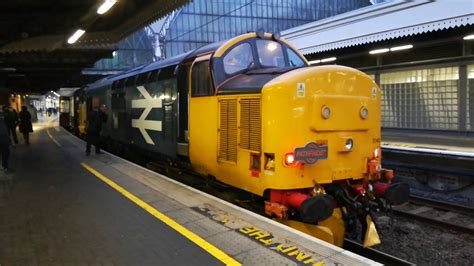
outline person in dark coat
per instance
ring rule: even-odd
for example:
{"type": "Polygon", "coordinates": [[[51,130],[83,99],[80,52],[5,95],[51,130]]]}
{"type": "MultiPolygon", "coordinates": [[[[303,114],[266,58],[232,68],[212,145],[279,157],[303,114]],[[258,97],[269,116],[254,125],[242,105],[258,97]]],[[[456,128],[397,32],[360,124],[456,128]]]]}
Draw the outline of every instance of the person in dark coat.
{"type": "Polygon", "coordinates": [[[12,136],[15,144],[18,144],[18,140],[16,130],[17,125],[18,127],[18,116],[17,112],[8,105],[4,105],[3,107],[4,119],[8,130],[9,136],[12,136]]]}
{"type": "Polygon", "coordinates": [[[29,144],[29,133],[33,132],[33,129],[31,121],[31,114],[27,111],[27,107],[26,106],[22,106],[22,111],[20,111],[19,116],[20,121],[19,124],[19,129],[22,134],[23,134],[24,138],[26,144],[29,144]]]}
{"type": "Polygon", "coordinates": [[[2,163],[3,171],[7,174],[11,172],[12,172],[12,170],[9,166],[10,146],[11,144],[7,126],[4,119],[4,116],[3,107],[1,111],[0,109],[0,152],[2,159],[2,163]]]}
{"type": "Polygon", "coordinates": [[[90,155],[91,148],[92,143],[95,147],[96,154],[101,154],[100,147],[100,132],[102,128],[102,124],[106,122],[107,118],[107,108],[103,105],[97,110],[93,110],[89,115],[87,121],[87,128],[86,139],[87,143],[86,150],[86,156],[90,155]]]}

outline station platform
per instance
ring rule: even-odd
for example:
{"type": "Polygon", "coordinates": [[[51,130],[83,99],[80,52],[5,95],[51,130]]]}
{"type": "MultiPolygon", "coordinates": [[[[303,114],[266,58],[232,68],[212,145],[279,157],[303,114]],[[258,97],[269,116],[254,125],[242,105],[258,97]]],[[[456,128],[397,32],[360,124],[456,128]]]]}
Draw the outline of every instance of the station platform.
{"type": "Polygon", "coordinates": [[[389,149],[395,149],[411,151],[416,151],[449,155],[474,157],[474,137],[468,136],[445,135],[431,134],[426,134],[419,132],[400,132],[382,131],[382,148],[389,149]]]}
{"type": "Polygon", "coordinates": [[[35,124],[35,132],[30,135],[30,145],[23,144],[20,135],[20,144],[11,147],[11,167],[15,169],[14,174],[0,176],[0,265],[224,265],[381,265],[376,262],[331,245],[271,220],[235,206],[105,152],[101,154],[85,155],[85,143],[57,126],[57,120],[35,124]]]}

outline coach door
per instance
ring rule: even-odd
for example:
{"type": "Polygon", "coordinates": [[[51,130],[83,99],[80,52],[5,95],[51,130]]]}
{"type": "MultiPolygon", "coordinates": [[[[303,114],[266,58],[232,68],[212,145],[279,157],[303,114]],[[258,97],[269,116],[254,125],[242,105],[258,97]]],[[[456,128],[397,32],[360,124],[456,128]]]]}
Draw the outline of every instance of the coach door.
{"type": "Polygon", "coordinates": [[[216,114],[217,110],[217,100],[214,94],[215,91],[212,82],[209,61],[210,63],[210,55],[204,55],[195,59],[191,67],[188,80],[190,94],[189,101],[189,151],[190,159],[197,171],[203,174],[213,174],[215,169],[216,154],[217,148],[217,118],[216,114]]]}

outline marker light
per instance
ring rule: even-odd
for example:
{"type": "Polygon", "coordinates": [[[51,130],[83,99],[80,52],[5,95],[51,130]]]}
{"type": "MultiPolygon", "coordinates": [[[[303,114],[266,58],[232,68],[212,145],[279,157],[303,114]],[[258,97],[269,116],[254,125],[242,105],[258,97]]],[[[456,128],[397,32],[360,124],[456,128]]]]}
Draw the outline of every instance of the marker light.
{"type": "Polygon", "coordinates": [[[378,49],[370,51],[369,54],[379,54],[389,52],[389,49],[387,48],[383,48],[385,49],[378,49]]]}
{"type": "Polygon", "coordinates": [[[378,159],[380,157],[381,153],[380,147],[376,147],[378,148],[374,149],[374,155],[373,153],[375,159],[376,158],[378,159]]]}
{"type": "Polygon", "coordinates": [[[289,152],[291,153],[286,153],[284,159],[284,165],[289,167],[293,167],[299,164],[298,163],[295,159],[295,156],[293,152],[289,152]]]}
{"type": "Polygon", "coordinates": [[[103,14],[107,12],[112,6],[116,4],[117,1],[115,0],[105,0],[103,4],[97,9],[97,14],[103,14]]]}
{"type": "Polygon", "coordinates": [[[85,30],[79,29],[68,39],[67,43],[72,44],[76,42],[85,32],[85,30]]]}
{"type": "Polygon", "coordinates": [[[353,140],[349,138],[349,139],[346,140],[345,147],[346,151],[348,151],[352,150],[353,146],[353,140]]]}
{"type": "Polygon", "coordinates": [[[360,116],[362,119],[366,119],[368,116],[368,109],[366,107],[362,107],[360,110],[360,116]]]}
{"type": "Polygon", "coordinates": [[[328,119],[330,117],[331,111],[329,107],[327,106],[323,106],[322,111],[321,109],[321,114],[324,119],[328,119]]]}

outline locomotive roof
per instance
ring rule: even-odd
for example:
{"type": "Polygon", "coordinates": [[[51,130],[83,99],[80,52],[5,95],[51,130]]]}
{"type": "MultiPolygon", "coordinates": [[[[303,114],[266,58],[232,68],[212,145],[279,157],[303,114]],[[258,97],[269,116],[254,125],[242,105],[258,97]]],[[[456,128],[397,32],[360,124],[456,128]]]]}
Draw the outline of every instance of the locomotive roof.
{"type": "Polygon", "coordinates": [[[151,71],[157,69],[164,68],[169,66],[176,65],[183,61],[191,52],[187,52],[187,53],[182,54],[169,58],[157,61],[149,64],[145,66],[141,72],[146,72],[151,71]]]}
{"type": "Polygon", "coordinates": [[[194,58],[199,55],[202,54],[215,51],[228,40],[212,43],[185,53],[169,58],[157,61],[146,65],[142,65],[120,73],[108,76],[93,83],[88,86],[88,90],[94,90],[113,83],[114,81],[126,78],[132,76],[162,68],[179,64],[183,61],[194,58]]]}

